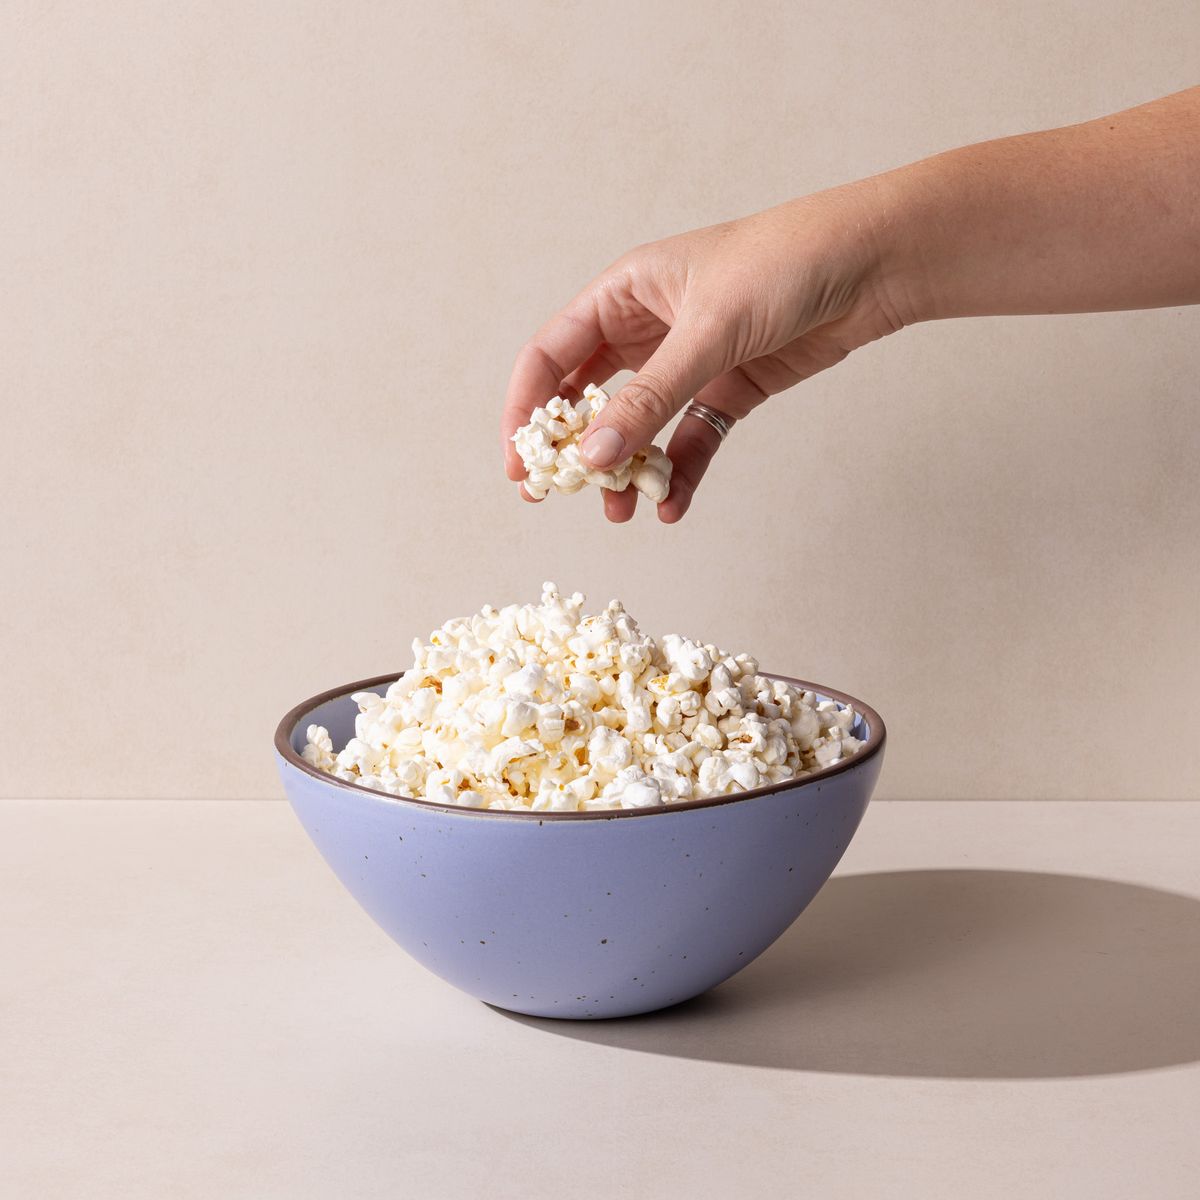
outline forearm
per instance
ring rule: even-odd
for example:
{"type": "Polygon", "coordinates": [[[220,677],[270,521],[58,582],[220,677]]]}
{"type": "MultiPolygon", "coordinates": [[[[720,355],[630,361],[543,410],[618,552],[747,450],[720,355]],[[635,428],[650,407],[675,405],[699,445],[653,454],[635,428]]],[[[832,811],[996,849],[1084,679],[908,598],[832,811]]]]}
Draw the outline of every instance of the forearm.
{"type": "Polygon", "coordinates": [[[902,322],[972,315],[1103,311],[1200,303],[1200,87],[1130,110],[1084,124],[964,147],[863,182],[873,194],[882,288],[902,322]]]}

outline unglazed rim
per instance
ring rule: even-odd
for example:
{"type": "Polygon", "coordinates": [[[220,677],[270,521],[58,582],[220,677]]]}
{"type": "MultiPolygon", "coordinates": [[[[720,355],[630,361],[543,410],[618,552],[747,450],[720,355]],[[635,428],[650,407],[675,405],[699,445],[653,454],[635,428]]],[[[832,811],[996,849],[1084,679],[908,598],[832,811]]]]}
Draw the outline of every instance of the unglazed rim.
{"type": "Polygon", "coordinates": [[[881,717],[872,707],[847,694],[825,686],[760,670],[762,675],[849,705],[867,721],[869,734],[862,748],[851,758],[807,775],[740,792],[662,805],[650,808],[559,812],[503,809],[485,809],[443,804],[420,798],[397,795],[343,780],[310,765],[291,745],[291,734],[312,711],[328,702],[395,682],[403,673],[382,675],[333,688],[303,701],[287,712],[277,727],[274,742],[277,753],[290,766],[324,783],[386,803],[409,804],[448,814],[489,818],[545,821],[610,819],[657,816],[739,802],[819,783],[863,764],[880,753],[886,741],[886,729],[881,717]]]}

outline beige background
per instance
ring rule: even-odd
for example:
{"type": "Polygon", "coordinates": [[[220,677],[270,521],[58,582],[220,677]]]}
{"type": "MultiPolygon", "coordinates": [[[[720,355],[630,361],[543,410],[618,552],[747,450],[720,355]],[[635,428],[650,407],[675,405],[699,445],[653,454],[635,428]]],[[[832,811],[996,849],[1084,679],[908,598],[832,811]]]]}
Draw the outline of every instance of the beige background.
{"type": "Polygon", "coordinates": [[[684,524],[607,527],[590,496],[522,506],[498,467],[496,415],[511,359],[523,339],[588,277],[629,246],[985,137],[1083,119],[1195,83],[1195,0],[1137,5],[937,2],[798,4],[150,4],[113,0],[105,5],[9,3],[0,8],[0,551],[6,600],[0,647],[5,699],[0,795],[212,797],[276,795],[269,736],[286,706],[325,686],[406,665],[410,637],[483,604],[531,597],[547,576],[601,603],[618,593],[649,629],[696,633],[757,652],[767,666],[830,682],[876,703],[894,736],[880,795],[911,798],[1169,798],[1200,795],[1200,485],[1200,310],[955,323],[907,330],[778,400],[734,435],[684,524]]]}

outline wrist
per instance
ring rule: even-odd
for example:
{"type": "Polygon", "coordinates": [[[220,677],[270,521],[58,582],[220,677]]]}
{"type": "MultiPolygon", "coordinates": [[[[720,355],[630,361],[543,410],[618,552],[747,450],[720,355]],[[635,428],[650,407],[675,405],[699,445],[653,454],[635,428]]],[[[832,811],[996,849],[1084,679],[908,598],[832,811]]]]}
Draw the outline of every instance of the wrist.
{"type": "Polygon", "coordinates": [[[944,295],[944,274],[937,267],[941,255],[938,222],[928,210],[929,182],[918,169],[927,165],[919,163],[862,180],[853,186],[860,191],[864,224],[871,244],[871,269],[867,280],[878,304],[898,328],[948,316],[949,298],[944,295]]]}

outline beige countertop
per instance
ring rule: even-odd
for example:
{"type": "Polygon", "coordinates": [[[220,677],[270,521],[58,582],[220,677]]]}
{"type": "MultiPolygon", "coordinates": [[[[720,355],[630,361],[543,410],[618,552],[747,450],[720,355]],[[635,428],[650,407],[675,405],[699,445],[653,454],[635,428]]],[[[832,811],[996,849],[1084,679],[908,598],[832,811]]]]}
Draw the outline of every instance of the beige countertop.
{"type": "Polygon", "coordinates": [[[657,1017],[587,1024],[520,1021],[476,1003],[416,966],[370,922],[324,866],[283,802],[0,802],[0,1162],[13,1198],[366,1197],[823,1197],[1193,1197],[1200,1192],[1200,857],[1200,803],[875,803],[835,877],[788,935],[746,971],[707,997],[657,1017]]]}

